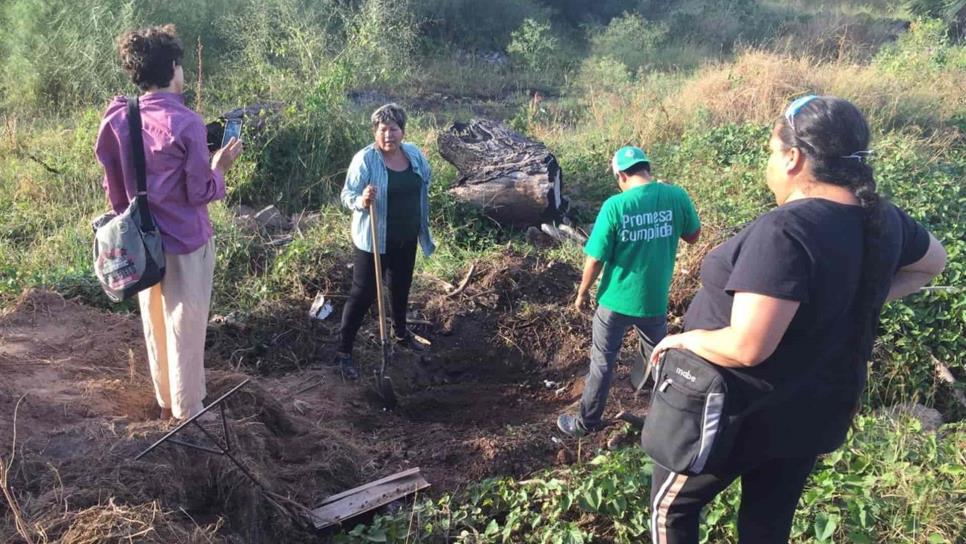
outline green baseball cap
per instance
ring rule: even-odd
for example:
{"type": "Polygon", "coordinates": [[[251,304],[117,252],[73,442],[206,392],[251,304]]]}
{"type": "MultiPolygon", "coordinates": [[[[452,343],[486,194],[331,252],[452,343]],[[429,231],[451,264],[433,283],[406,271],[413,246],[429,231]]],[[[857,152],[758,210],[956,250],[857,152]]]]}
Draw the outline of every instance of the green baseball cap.
{"type": "Polygon", "coordinates": [[[641,148],[633,146],[625,146],[618,150],[615,154],[612,161],[618,171],[624,172],[635,165],[643,162],[648,163],[650,162],[646,154],[641,148]]]}

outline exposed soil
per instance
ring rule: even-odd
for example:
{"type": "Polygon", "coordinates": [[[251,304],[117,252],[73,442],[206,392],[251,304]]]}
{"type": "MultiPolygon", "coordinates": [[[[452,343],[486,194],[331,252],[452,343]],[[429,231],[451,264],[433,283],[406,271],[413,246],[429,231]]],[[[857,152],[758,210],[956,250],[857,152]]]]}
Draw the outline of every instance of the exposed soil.
{"type": "MultiPolygon", "coordinates": [[[[16,452],[8,484],[36,541],[104,542],[141,532],[140,542],[229,542],[318,541],[318,534],[300,525],[296,503],[311,507],[329,495],[410,467],[421,467],[435,494],[454,491],[483,478],[500,475],[521,476],[556,463],[572,461],[573,444],[555,429],[555,417],[579,399],[589,346],[590,318],[569,307],[579,275],[571,266],[531,256],[512,255],[491,263],[481,263],[464,292],[449,298],[441,286],[425,285],[412,296],[416,332],[433,342],[426,354],[397,351],[390,373],[401,403],[394,411],[384,410],[371,385],[380,358],[373,319],[360,334],[356,353],[367,379],[346,384],[336,368],[320,363],[333,357],[332,336],[342,302],[327,322],[313,323],[304,317],[306,302],[279,308],[278,319],[270,323],[218,318],[209,329],[208,368],[209,402],[248,376],[254,379],[226,404],[237,455],[283,508],[261,499],[245,476],[225,458],[165,444],[138,462],[132,458],[173,426],[158,420],[138,316],[106,313],[46,292],[29,292],[0,316],[0,455],[9,465],[16,407],[16,452]]],[[[643,411],[627,384],[625,363],[612,390],[609,416],[621,408],[643,411]]],[[[7,501],[0,501],[0,542],[20,542],[7,501]]],[[[607,444],[608,432],[583,440],[584,456],[607,444]]],[[[188,429],[187,440],[204,441],[199,431],[188,429]]],[[[204,424],[220,437],[220,423],[204,424]]]]}

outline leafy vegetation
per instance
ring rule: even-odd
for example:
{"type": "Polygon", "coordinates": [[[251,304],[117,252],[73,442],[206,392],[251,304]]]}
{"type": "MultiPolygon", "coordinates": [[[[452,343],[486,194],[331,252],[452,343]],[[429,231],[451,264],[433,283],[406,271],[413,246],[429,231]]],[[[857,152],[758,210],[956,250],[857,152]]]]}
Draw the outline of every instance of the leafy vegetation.
{"type": "MultiPolygon", "coordinates": [[[[850,439],[841,449],[820,459],[807,485],[792,528],[791,543],[844,542],[946,543],[959,541],[966,529],[961,513],[963,505],[961,494],[966,462],[962,447],[966,438],[966,428],[961,423],[945,427],[942,436],[923,433],[918,420],[859,416],[850,439]]],[[[637,449],[599,454],[586,463],[543,473],[526,480],[490,479],[457,496],[447,495],[435,500],[421,500],[399,514],[377,517],[370,525],[358,525],[337,538],[337,542],[399,542],[407,539],[424,542],[577,544],[596,542],[638,542],[649,539],[649,491],[652,463],[637,449]]],[[[738,483],[719,496],[705,511],[700,540],[703,544],[737,542],[735,519],[741,493],[738,483]]]]}

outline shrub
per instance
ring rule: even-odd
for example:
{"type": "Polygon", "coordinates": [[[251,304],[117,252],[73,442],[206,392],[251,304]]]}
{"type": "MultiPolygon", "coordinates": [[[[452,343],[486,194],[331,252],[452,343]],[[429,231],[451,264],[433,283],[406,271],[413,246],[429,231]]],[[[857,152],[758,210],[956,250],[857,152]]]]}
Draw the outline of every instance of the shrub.
{"type": "Polygon", "coordinates": [[[347,114],[341,101],[290,106],[255,139],[249,141],[245,153],[232,177],[229,198],[235,202],[256,205],[274,203],[287,212],[318,207],[331,201],[341,189],[344,171],[355,152],[368,143],[367,134],[368,124],[347,114]]]}
{"type": "Polygon", "coordinates": [[[45,2],[34,0],[13,0],[0,5],[3,12],[4,31],[0,36],[0,82],[1,106],[6,109],[37,111],[56,111],[66,104],[73,105],[98,102],[124,88],[124,80],[114,50],[114,39],[122,30],[136,25],[138,18],[133,2],[82,0],[75,2],[60,0],[45,2]]]}
{"type": "Polygon", "coordinates": [[[591,46],[592,55],[596,57],[609,57],[623,64],[632,72],[654,64],[655,60],[659,55],[657,49],[666,39],[668,32],[667,24],[649,22],[637,13],[628,12],[611,20],[601,33],[592,28],[592,34],[589,39],[591,46]]]}
{"type": "Polygon", "coordinates": [[[913,78],[917,79],[949,69],[961,71],[966,70],[966,47],[952,45],[945,24],[937,19],[922,19],[913,23],[909,31],[901,35],[895,43],[884,48],[877,56],[875,60],[877,66],[884,71],[895,74],[900,77],[913,78]]]}
{"type": "Polygon", "coordinates": [[[954,2],[950,0],[906,0],[905,4],[908,10],[914,15],[919,17],[940,18],[946,15],[954,2]]]}
{"type": "Polygon", "coordinates": [[[413,64],[411,59],[416,41],[415,22],[406,3],[392,0],[364,0],[358,10],[347,15],[346,33],[347,41],[342,54],[355,75],[352,83],[356,85],[370,85],[374,83],[391,84],[404,80],[408,76],[413,64]]]}
{"type": "Polygon", "coordinates": [[[474,0],[413,0],[413,9],[416,17],[421,21],[425,35],[430,38],[468,48],[479,48],[493,50],[502,50],[511,42],[511,33],[519,28],[528,17],[538,21],[549,20],[553,13],[551,9],[536,0],[493,0],[485,2],[474,0]]]}
{"type": "Polygon", "coordinates": [[[553,62],[552,55],[557,45],[557,38],[553,34],[549,23],[526,18],[519,28],[511,33],[511,40],[507,47],[507,51],[518,65],[530,71],[539,72],[546,71],[553,62]]]}

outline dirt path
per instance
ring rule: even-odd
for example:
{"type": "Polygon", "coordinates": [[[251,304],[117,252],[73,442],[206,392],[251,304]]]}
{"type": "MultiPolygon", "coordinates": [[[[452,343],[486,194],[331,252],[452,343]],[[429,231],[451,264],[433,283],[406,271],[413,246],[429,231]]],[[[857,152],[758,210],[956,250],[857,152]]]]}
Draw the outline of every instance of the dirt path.
{"type": "MultiPolygon", "coordinates": [[[[251,374],[255,379],[228,405],[234,433],[246,464],[271,491],[310,507],[329,494],[408,468],[421,466],[435,494],[458,489],[488,476],[520,476],[568,459],[562,455],[554,422],[557,414],[579,398],[590,320],[565,310],[577,271],[560,265],[515,257],[485,268],[467,291],[455,298],[427,291],[413,303],[430,324],[419,331],[434,341],[429,355],[397,354],[391,371],[401,403],[393,412],[384,411],[368,383],[344,383],[336,368],[306,363],[301,370],[284,367],[267,372],[265,362],[252,362],[256,375],[218,353],[245,351],[244,334],[229,335],[237,345],[209,351],[209,400],[251,374]]],[[[291,543],[316,537],[253,495],[250,484],[222,458],[165,446],[138,463],[131,458],[170,427],[157,419],[138,317],[106,313],[42,292],[32,292],[0,315],[0,453],[6,460],[13,437],[13,410],[22,397],[17,419],[17,457],[9,482],[26,517],[52,541],[67,541],[111,527],[118,534],[147,527],[150,541],[258,541],[284,534],[291,543]]],[[[377,352],[370,330],[360,334],[359,358],[365,372],[375,369],[377,352]]],[[[0,542],[17,541],[6,503],[0,503],[0,542]]],[[[633,403],[625,381],[617,380],[610,411],[633,403]]],[[[587,454],[606,442],[606,433],[585,442],[587,454]]],[[[325,360],[329,347],[315,348],[318,358],[325,360]]]]}

